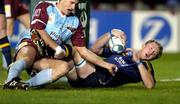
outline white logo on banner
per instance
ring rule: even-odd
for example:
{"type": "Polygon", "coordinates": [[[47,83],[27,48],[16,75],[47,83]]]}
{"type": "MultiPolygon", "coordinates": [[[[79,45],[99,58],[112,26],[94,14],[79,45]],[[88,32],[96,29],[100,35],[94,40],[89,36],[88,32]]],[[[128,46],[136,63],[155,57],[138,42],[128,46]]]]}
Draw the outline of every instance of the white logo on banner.
{"type": "Polygon", "coordinates": [[[168,40],[169,40],[167,36],[163,37],[165,38],[160,39],[156,39],[156,36],[160,34],[159,33],[163,28],[164,24],[165,25],[163,21],[157,20],[150,20],[146,22],[145,25],[145,26],[150,27],[152,27],[143,39],[142,41],[143,43],[150,39],[154,39],[158,40],[161,44],[165,45],[168,40]]]}
{"type": "Polygon", "coordinates": [[[149,12],[137,11],[133,13],[134,18],[133,16],[132,37],[132,47],[136,49],[140,49],[143,43],[148,40],[151,39],[155,39],[159,41],[163,46],[165,50],[166,51],[171,52],[175,52],[178,50],[177,43],[178,45],[177,38],[177,17],[173,15],[168,12],[149,12]]]}

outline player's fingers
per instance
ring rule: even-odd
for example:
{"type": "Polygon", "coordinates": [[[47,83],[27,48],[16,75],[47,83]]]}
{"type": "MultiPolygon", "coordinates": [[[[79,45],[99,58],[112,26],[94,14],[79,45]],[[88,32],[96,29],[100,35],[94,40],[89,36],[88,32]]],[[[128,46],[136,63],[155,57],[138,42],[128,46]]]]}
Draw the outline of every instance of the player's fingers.
{"type": "Polygon", "coordinates": [[[114,72],[117,72],[118,71],[118,67],[115,67],[114,72]]]}

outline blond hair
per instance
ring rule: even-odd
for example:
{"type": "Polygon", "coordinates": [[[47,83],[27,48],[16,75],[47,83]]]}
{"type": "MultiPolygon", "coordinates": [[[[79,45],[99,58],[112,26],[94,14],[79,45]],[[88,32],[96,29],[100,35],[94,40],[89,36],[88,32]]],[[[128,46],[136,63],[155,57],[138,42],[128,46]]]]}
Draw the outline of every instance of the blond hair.
{"type": "Polygon", "coordinates": [[[162,57],[163,47],[157,40],[152,39],[147,41],[146,40],[145,45],[146,45],[150,43],[155,43],[158,47],[158,52],[156,56],[152,59],[150,60],[153,60],[159,58],[161,55],[162,57]]]}

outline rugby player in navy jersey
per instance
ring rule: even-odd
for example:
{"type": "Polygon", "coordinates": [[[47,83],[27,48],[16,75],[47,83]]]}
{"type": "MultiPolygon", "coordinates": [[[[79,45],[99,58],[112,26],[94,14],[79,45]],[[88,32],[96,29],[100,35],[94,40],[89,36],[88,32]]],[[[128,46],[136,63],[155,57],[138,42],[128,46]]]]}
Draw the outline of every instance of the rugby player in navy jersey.
{"type": "MultiPolygon", "coordinates": [[[[9,40],[11,41],[12,36],[13,34],[14,22],[16,19],[20,21],[28,30],[30,26],[30,14],[28,12],[28,8],[23,2],[22,4],[22,0],[1,0],[1,2],[4,1],[4,7],[2,8],[5,8],[5,14],[7,22],[6,25],[7,23],[6,28],[6,33],[7,35],[9,40]]],[[[9,64],[11,64],[11,61],[6,61],[7,59],[7,57],[8,56],[4,55],[6,60],[5,61],[3,56],[3,67],[7,69],[8,69],[9,64]]],[[[8,57],[10,57],[9,54],[8,57]]],[[[10,53],[5,53],[8,54],[10,53]]],[[[1,23],[3,23],[2,21],[1,23]]],[[[8,60],[10,60],[9,58],[8,60]]],[[[4,52],[4,49],[3,50],[4,52]]]]}
{"type": "MultiPolygon", "coordinates": [[[[156,82],[154,75],[154,71],[151,63],[149,62],[152,60],[159,58],[162,54],[163,47],[155,40],[149,40],[144,44],[140,50],[136,51],[132,49],[126,49],[126,51],[120,55],[116,54],[112,54],[112,53],[108,47],[105,47],[106,42],[107,43],[111,36],[109,33],[106,33],[96,41],[92,47],[92,51],[101,56],[106,57],[105,59],[106,61],[116,65],[117,66],[117,70],[115,70],[114,74],[109,73],[108,71],[101,67],[92,64],[87,61],[81,62],[84,64],[76,64],[76,70],[74,70],[70,71],[68,75],[67,75],[70,85],[74,87],[114,87],[122,85],[129,83],[143,82],[143,84],[146,88],[150,88],[150,89],[154,87],[156,82]]],[[[119,36],[123,38],[125,43],[126,40],[124,32],[120,31],[117,29],[113,29],[112,31],[112,35],[119,36]]]]}
{"type": "Polygon", "coordinates": [[[12,61],[11,56],[11,49],[10,45],[6,32],[6,22],[7,24],[6,20],[4,8],[4,1],[2,0],[0,2],[0,50],[1,50],[6,62],[8,66],[11,64],[11,59],[12,61]]]}
{"type": "Polygon", "coordinates": [[[36,5],[33,15],[31,23],[31,32],[28,31],[23,33],[20,38],[17,48],[16,46],[16,51],[15,62],[10,66],[7,79],[4,88],[9,88],[13,89],[20,85],[18,77],[20,76],[21,72],[25,69],[31,70],[35,61],[40,64],[35,64],[35,69],[40,69],[37,71],[40,71],[37,75],[27,81],[31,86],[36,86],[52,82],[52,81],[56,80],[66,74],[71,68],[67,62],[60,59],[71,57],[73,54],[71,46],[66,44],[72,44],[76,49],[83,59],[87,60],[92,63],[107,69],[110,73],[115,69],[116,65],[106,62],[98,57],[96,54],[90,51],[86,48],[84,35],[83,32],[83,28],[78,18],[73,13],[75,9],[75,6],[78,2],[78,0],[61,0],[55,3],[47,2],[43,1],[36,5]]]}

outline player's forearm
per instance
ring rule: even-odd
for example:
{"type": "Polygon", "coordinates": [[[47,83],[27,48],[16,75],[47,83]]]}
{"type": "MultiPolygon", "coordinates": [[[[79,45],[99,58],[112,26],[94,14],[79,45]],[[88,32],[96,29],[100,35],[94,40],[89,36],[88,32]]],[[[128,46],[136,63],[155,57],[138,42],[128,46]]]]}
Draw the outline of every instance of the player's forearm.
{"type": "Polygon", "coordinates": [[[92,52],[88,50],[88,49],[84,47],[79,47],[81,48],[77,47],[76,48],[80,54],[82,58],[83,58],[91,63],[92,63],[99,66],[106,68],[108,68],[108,65],[110,65],[106,62],[102,60],[104,59],[102,59],[98,56],[92,52]]]}
{"type": "Polygon", "coordinates": [[[144,65],[142,63],[138,65],[138,68],[142,79],[145,87],[150,89],[154,87],[155,83],[153,78],[150,72],[148,72],[144,65]]]}
{"type": "Polygon", "coordinates": [[[111,37],[109,33],[106,33],[102,36],[92,45],[91,50],[93,52],[99,55],[102,53],[103,49],[103,48],[108,41],[109,41],[110,37],[111,37]]]}
{"type": "Polygon", "coordinates": [[[37,30],[43,40],[47,46],[48,46],[55,50],[58,45],[59,44],[54,43],[56,42],[52,40],[50,36],[49,36],[45,30],[37,30]]]}

